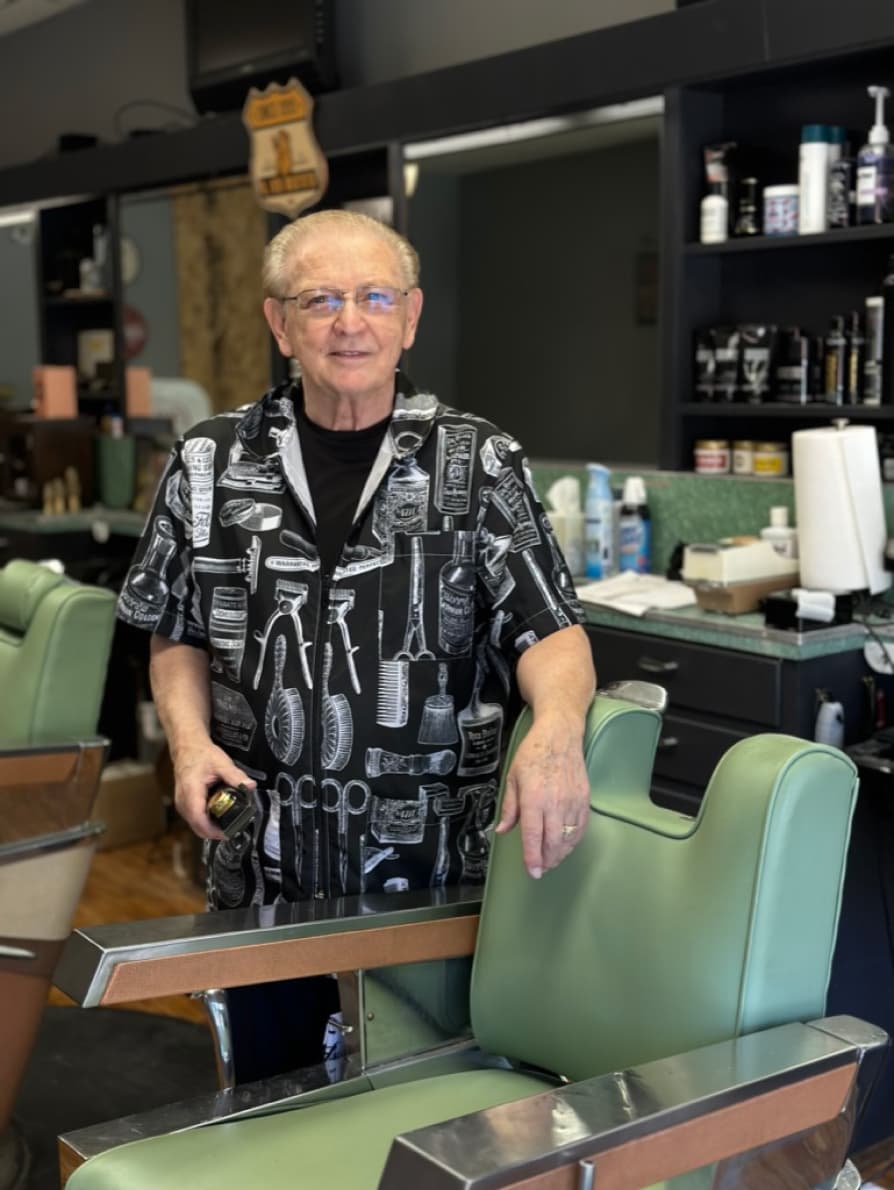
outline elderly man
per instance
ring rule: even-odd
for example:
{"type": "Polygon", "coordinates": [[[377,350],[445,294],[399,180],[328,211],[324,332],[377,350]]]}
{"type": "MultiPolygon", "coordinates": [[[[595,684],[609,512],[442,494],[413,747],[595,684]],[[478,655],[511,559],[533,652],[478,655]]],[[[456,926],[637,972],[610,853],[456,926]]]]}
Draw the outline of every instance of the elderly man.
{"type": "Polygon", "coordinates": [[[516,441],[480,418],[445,407],[431,394],[416,392],[396,366],[414,340],[423,304],[417,254],[405,238],[366,216],[327,210],[288,224],[267,247],[264,312],[279,349],[300,366],[300,382],[279,385],[252,406],[212,418],[188,431],[173,452],[120,600],[121,617],[152,632],[151,685],[175,766],[177,810],[209,845],[208,888],[211,905],[225,907],[477,881],[484,878],[505,730],[521,696],[533,709],[533,724],[508,773],[498,832],[521,826],[525,864],[533,879],[560,862],[575,845],[589,810],[589,792],[581,749],[584,714],[595,687],[592,660],[571,583],[516,441]],[[228,841],[207,815],[208,790],[217,782],[248,784],[257,809],[254,822],[228,841]]]}

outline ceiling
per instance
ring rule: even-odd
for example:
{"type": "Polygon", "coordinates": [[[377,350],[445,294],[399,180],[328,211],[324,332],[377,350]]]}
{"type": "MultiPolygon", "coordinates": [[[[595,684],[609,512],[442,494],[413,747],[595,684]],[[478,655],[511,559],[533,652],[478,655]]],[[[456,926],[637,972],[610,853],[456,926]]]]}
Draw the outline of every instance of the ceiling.
{"type": "Polygon", "coordinates": [[[57,14],[62,11],[84,2],[84,0],[0,0],[0,37],[57,14]]]}

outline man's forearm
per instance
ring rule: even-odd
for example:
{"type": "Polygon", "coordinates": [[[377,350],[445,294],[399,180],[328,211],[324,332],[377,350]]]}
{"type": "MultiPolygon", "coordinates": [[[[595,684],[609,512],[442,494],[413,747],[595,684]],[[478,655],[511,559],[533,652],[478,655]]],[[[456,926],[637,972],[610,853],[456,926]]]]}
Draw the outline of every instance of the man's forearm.
{"type": "Polygon", "coordinates": [[[180,752],[200,739],[207,738],[210,724],[210,697],[209,660],[206,652],[188,645],[172,642],[163,637],[153,635],[151,643],[150,676],[154,701],[175,763],[180,752]]]}
{"type": "Polygon", "coordinates": [[[554,633],[529,648],[520,656],[517,668],[517,681],[522,696],[531,707],[536,720],[545,715],[563,716],[579,724],[582,732],[584,717],[595,692],[595,673],[590,645],[584,629],[579,626],[572,626],[554,633]]]}

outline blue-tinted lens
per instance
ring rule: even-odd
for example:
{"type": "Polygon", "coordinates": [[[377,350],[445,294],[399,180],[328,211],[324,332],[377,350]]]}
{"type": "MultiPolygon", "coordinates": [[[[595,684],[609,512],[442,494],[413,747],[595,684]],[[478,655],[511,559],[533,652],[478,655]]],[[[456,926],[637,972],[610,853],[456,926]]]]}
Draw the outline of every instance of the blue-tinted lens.
{"type": "Polygon", "coordinates": [[[336,291],[318,290],[307,292],[301,295],[299,303],[302,309],[315,314],[334,315],[344,307],[344,298],[336,291]]]}
{"type": "Polygon", "coordinates": [[[385,287],[370,287],[358,291],[357,298],[358,304],[371,313],[387,312],[393,310],[397,301],[398,291],[385,287]]]}

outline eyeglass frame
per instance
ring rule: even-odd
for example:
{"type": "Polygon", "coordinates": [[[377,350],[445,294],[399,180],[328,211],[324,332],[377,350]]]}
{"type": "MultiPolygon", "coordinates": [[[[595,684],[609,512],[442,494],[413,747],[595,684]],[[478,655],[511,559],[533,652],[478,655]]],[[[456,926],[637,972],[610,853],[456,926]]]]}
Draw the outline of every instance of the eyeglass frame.
{"type": "Polygon", "coordinates": [[[395,313],[399,304],[396,300],[393,307],[385,310],[369,310],[362,308],[357,296],[361,290],[379,290],[392,292],[400,297],[407,297],[414,287],[404,290],[398,286],[380,285],[373,283],[366,283],[357,286],[352,290],[340,290],[322,286],[300,291],[298,294],[284,296],[278,299],[281,303],[292,302],[298,303],[305,294],[314,294],[327,295],[340,298],[342,304],[335,310],[327,310],[318,314],[313,314],[313,308],[309,306],[303,308],[299,305],[296,306],[300,313],[322,318],[336,318],[343,312],[349,297],[363,316],[395,313]]]}

